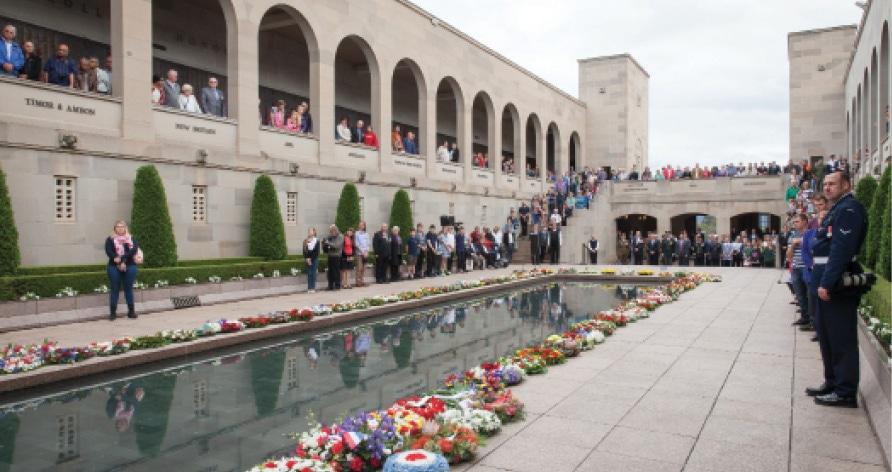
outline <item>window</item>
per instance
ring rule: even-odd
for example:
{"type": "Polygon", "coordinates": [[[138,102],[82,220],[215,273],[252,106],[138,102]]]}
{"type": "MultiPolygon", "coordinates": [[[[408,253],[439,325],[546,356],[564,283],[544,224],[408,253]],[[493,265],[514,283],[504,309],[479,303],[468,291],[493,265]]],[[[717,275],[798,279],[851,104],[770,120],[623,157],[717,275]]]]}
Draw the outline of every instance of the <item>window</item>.
{"type": "Polygon", "coordinates": [[[455,204],[454,202],[450,202],[449,205],[448,213],[450,216],[454,216],[455,214],[455,204]]]}
{"type": "Polygon", "coordinates": [[[193,206],[192,204],[193,211],[193,223],[207,223],[207,186],[192,186],[193,206]]]}
{"type": "Polygon", "coordinates": [[[76,194],[75,192],[76,178],[72,177],[59,176],[55,176],[55,220],[58,222],[74,222],[76,214],[76,194]]]}
{"type": "Polygon", "coordinates": [[[286,360],[286,365],[287,389],[292,390],[298,388],[298,357],[291,357],[286,360]]]}
{"type": "Polygon", "coordinates": [[[486,223],[487,212],[488,206],[483,204],[481,212],[481,224],[485,225],[486,223]]]}
{"type": "Polygon", "coordinates": [[[759,226],[760,230],[764,231],[768,229],[770,226],[770,215],[768,214],[760,213],[759,216],[759,226]]]}
{"type": "Polygon", "coordinates": [[[79,455],[78,447],[77,428],[77,415],[65,415],[57,417],[57,464],[75,458],[79,455]]]}
{"type": "Polygon", "coordinates": [[[208,396],[208,389],[206,380],[200,380],[193,383],[193,409],[196,418],[209,417],[208,396]]]}
{"type": "Polygon", "coordinates": [[[286,198],[286,224],[293,226],[297,224],[297,192],[288,192],[286,198]]]}

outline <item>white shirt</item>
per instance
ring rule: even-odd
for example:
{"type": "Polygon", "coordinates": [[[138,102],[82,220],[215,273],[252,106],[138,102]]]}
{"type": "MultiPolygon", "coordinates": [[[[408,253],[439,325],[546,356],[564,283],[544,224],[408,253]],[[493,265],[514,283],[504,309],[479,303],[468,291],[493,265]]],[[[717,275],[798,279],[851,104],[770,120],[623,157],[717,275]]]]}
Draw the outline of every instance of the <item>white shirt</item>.
{"type": "Polygon", "coordinates": [[[351,141],[351,133],[350,128],[341,124],[337,124],[337,133],[340,139],[344,141],[351,141]]]}
{"type": "Polygon", "coordinates": [[[562,217],[557,213],[553,213],[550,217],[550,221],[555,224],[560,224],[562,220],[562,217]]]}
{"type": "Polygon", "coordinates": [[[358,250],[363,256],[367,256],[369,249],[369,237],[367,232],[363,231],[356,231],[355,236],[356,246],[358,250]]]}
{"type": "Polygon", "coordinates": [[[6,55],[7,59],[11,60],[11,51],[13,43],[11,42],[5,41],[5,39],[4,38],[4,42],[6,49],[6,55]]]}
{"type": "Polygon", "coordinates": [[[178,98],[179,108],[185,111],[195,113],[202,113],[201,109],[194,95],[189,95],[181,94],[178,98]]]}
{"type": "Polygon", "coordinates": [[[161,90],[153,87],[152,90],[152,103],[155,104],[160,104],[161,98],[161,90]]]}
{"type": "Polygon", "coordinates": [[[448,250],[452,253],[455,249],[455,237],[454,233],[446,233],[444,240],[444,244],[448,245],[448,250]]]}
{"type": "Polygon", "coordinates": [[[448,162],[450,159],[450,154],[448,149],[444,146],[441,146],[437,148],[437,160],[443,162],[448,162]]]}

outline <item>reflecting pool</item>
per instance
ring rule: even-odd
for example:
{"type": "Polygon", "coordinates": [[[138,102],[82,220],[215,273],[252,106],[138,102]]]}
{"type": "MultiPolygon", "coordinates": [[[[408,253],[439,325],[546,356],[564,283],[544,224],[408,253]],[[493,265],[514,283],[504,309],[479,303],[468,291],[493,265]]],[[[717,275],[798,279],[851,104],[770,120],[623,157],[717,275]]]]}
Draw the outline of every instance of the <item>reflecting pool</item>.
{"type": "Polygon", "coordinates": [[[19,398],[5,397],[0,408],[0,471],[185,471],[206,472],[243,471],[267,457],[287,452],[294,443],[286,434],[306,430],[310,418],[329,422],[348,413],[385,407],[400,397],[435,388],[446,377],[544,339],[549,334],[562,332],[570,325],[635,294],[635,286],[564,283],[521,289],[410,313],[402,313],[343,328],[249,345],[143,368],[51,387],[47,392],[30,392],[19,398]]]}

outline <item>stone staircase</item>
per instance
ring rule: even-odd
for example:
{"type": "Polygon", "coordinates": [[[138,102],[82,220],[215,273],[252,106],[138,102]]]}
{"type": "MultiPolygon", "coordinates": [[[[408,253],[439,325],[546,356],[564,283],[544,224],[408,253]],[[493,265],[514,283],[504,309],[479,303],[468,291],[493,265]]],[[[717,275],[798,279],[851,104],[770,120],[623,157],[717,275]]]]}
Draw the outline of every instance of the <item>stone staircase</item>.
{"type": "MultiPolygon", "coordinates": [[[[568,221],[567,226],[561,227],[563,242],[561,250],[561,263],[577,264],[587,262],[583,260],[582,245],[588,241],[593,231],[596,212],[592,209],[574,209],[573,215],[568,221]]],[[[513,264],[528,264],[532,263],[530,240],[528,236],[518,237],[517,246],[513,255],[513,264]]]]}

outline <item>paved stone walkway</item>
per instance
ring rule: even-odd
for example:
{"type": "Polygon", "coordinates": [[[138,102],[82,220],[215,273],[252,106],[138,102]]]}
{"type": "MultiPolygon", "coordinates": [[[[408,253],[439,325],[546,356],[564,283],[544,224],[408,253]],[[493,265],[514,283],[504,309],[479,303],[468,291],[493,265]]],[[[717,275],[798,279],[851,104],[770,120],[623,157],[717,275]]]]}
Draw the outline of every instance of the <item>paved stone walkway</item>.
{"type": "Polygon", "coordinates": [[[510,425],[481,451],[476,462],[458,469],[476,472],[644,471],[649,472],[705,471],[828,472],[856,471],[883,472],[883,457],[863,409],[835,409],[817,406],[802,392],[806,386],[820,384],[821,373],[818,347],[810,341],[811,334],[793,329],[790,324],[795,318],[787,287],[778,283],[778,271],[754,269],[715,269],[724,276],[724,283],[704,284],[668,306],[662,307],[650,318],[619,330],[608,342],[562,366],[552,368],[546,376],[534,376],[516,388],[516,395],[527,404],[528,420],[510,425]]]}

